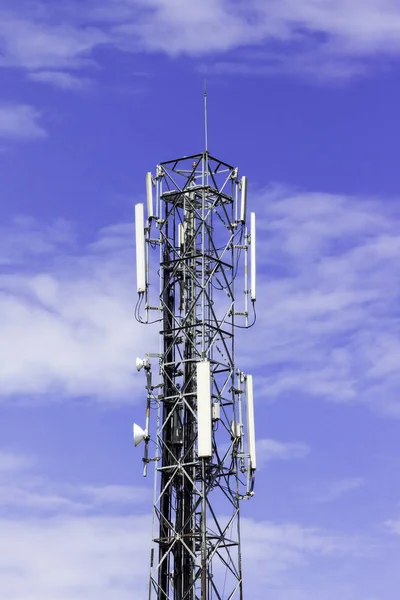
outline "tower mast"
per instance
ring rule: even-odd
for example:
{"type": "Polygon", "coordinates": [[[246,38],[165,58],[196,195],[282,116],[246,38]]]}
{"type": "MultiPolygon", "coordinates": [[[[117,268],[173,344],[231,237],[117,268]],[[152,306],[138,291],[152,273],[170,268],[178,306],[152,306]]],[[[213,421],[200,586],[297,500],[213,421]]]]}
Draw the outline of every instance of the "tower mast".
{"type": "Polygon", "coordinates": [[[246,327],[255,319],[255,288],[255,237],[255,215],[251,214],[251,231],[246,225],[247,179],[238,177],[238,169],[210,155],[207,151],[158,164],[155,176],[147,174],[147,219],[145,223],[143,203],[136,206],[136,238],[138,293],[137,318],[142,322],[160,321],[160,351],[137,360],[138,371],[144,367],[148,394],[145,429],[134,426],[135,445],[144,440],[144,475],[150,462],[155,464],[155,480],[149,600],[225,600],[243,597],[240,533],[240,500],[252,497],[256,465],[252,377],[241,372],[235,364],[235,332],[237,326],[246,327]],[[235,284],[244,254],[243,293],[236,299],[235,284]],[[149,267],[150,250],[159,249],[159,262],[154,270],[149,267]],[[247,270],[249,254],[253,289],[249,289],[247,270]],[[152,358],[158,361],[157,381],[153,380],[152,358]],[[149,458],[149,443],[155,441],[155,455],[149,458]],[[159,279],[159,293],[155,294],[151,282],[159,279]],[[152,206],[155,187],[156,207],[152,206]]]}

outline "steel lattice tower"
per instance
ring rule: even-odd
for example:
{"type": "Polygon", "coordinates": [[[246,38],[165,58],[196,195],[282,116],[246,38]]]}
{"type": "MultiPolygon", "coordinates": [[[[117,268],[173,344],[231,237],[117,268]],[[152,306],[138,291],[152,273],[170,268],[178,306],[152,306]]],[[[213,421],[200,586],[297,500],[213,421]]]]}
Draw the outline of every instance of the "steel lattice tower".
{"type": "Polygon", "coordinates": [[[246,224],[247,179],[238,177],[238,169],[213,157],[207,152],[162,163],[157,166],[155,177],[147,173],[147,217],[145,221],[143,204],[136,205],[135,222],[136,230],[137,280],[139,297],[136,316],[142,322],[160,321],[160,351],[137,360],[137,368],[145,370],[148,395],[145,430],[134,425],[135,445],[144,440],[144,475],[149,462],[155,462],[155,478],[149,600],[224,600],[243,597],[240,534],[240,501],[253,495],[254,476],[256,465],[252,377],[241,372],[235,365],[235,331],[237,326],[247,327],[255,322],[255,214],[251,213],[249,231],[246,224]],[[239,268],[243,261],[244,271],[240,279],[243,285],[239,300],[235,296],[235,284],[239,279],[239,268]],[[159,264],[148,267],[151,249],[159,251],[159,264]],[[151,358],[158,359],[158,379],[153,381],[151,358]],[[159,294],[152,284],[159,281],[159,294]],[[149,456],[149,448],[155,448],[154,456],[149,456]],[[248,267],[250,263],[250,282],[248,286],[248,267]]]}

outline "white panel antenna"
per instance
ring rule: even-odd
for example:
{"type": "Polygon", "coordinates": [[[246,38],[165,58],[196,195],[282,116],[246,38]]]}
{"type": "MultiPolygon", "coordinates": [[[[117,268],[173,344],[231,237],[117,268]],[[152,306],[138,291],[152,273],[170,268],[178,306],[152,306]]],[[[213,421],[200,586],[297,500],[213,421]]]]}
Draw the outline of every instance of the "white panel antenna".
{"type": "Polygon", "coordinates": [[[184,225],[181,223],[179,223],[178,228],[178,245],[180,249],[182,249],[184,242],[184,225]]]}
{"type": "Polygon", "coordinates": [[[213,403],[212,404],[212,419],[213,421],[217,421],[220,420],[221,416],[221,405],[219,402],[215,402],[213,403]]]}
{"type": "Polygon", "coordinates": [[[250,459],[250,466],[253,471],[256,469],[256,455],[255,432],[254,404],[253,385],[253,379],[252,375],[248,375],[246,381],[246,418],[247,424],[248,444],[248,448],[250,459]]]}
{"type": "Polygon", "coordinates": [[[247,178],[248,177],[244,176],[241,179],[241,195],[240,216],[240,221],[244,223],[246,220],[247,197],[247,178]]]}
{"type": "Polygon", "coordinates": [[[153,180],[151,172],[146,173],[146,184],[147,206],[147,211],[148,219],[150,219],[154,217],[153,199],[153,180]]]}
{"type": "Polygon", "coordinates": [[[250,288],[251,300],[254,301],[256,300],[256,216],[254,212],[251,212],[250,217],[250,249],[251,253],[250,276],[250,288]]]}
{"type": "Polygon", "coordinates": [[[236,421],[231,421],[230,425],[231,439],[239,439],[241,436],[241,424],[236,421]]]}
{"type": "Polygon", "coordinates": [[[206,458],[212,456],[212,422],[211,381],[210,365],[209,361],[204,361],[196,363],[197,371],[197,408],[198,430],[198,458],[206,458]]]}
{"type": "Polygon", "coordinates": [[[144,205],[141,203],[135,205],[135,222],[136,244],[136,265],[137,287],[137,293],[144,293],[146,290],[146,276],[145,253],[144,221],[144,205]]]}

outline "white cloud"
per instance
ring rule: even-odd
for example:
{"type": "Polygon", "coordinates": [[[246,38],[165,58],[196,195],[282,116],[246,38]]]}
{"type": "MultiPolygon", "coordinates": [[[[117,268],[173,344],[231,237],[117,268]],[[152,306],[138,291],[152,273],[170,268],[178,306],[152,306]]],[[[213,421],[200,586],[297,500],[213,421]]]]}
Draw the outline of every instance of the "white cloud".
{"type": "Polygon", "coordinates": [[[40,114],[33,106],[22,104],[0,104],[0,139],[13,140],[23,140],[40,139],[46,137],[46,132],[40,124],[40,114]]]}
{"type": "Polygon", "coordinates": [[[331,482],[327,485],[327,489],[322,495],[317,498],[319,502],[331,502],[340,499],[344,495],[348,493],[356,490],[363,486],[365,483],[364,479],[360,477],[355,477],[351,478],[345,478],[337,481],[331,482]]]}
{"type": "Polygon", "coordinates": [[[313,597],[331,600],[340,597],[352,600],[362,597],[363,585],[358,577],[355,581],[349,574],[349,564],[353,578],[359,567],[361,573],[370,564],[378,565],[382,550],[379,541],[363,536],[349,536],[317,527],[305,526],[298,523],[276,523],[266,520],[246,519],[242,520],[242,533],[245,590],[256,600],[263,600],[268,593],[279,600],[302,600],[313,597]]]}
{"type": "Polygon", "coordinates": [[[52,483],[32,474],[16,477],[4,476],[0,471],[0,511],[12,514],[19,513],[22,509],[26,513],[39,516],[56,514],[60,512],[74,516],[81,513],[86,514],[112,508],[131,513],[133,509],[146,502],[147,506],[150,504],[151,498],[150,490],[139,486],[115,485],[68,485],[57,482],[52,483]]]}
{"type": "MultiPolygon", "coordinates": [[[[322,194],[299,193],[283,189],[275,189],[258,195],[258,219],[259,291],[257,326],[249,332],[237,332],[237,358],[241,368],[259,371],[255,380],[257,396],[268,399],[313,396],[332,401],[365,404],[382,413],[397,416],[400,412],[398,400],[400,345],[395,336],[399,298],[397,274],[400,251],[398,232],[399,217],[396,203],[322,194]],[[251,354],[241,342],[241,335],[251,336],[251,354]]],[[[101,231],[94,242],[79,248],[71,226],[62,222],[44,228],[29,219],[20,219],[1,232],[0,245],[8,273],[0,278],[0,397],[28,400],[61,399],[67,395],[95,397],[104,401],[125,402],[133,398],[144,383],[134,368],[135,357],[157,349],[157,328],[138,326],[133,317],[135,300],[133,226],[117,225],[101,231]]]]}
{"type": "Polygon", "coordinates": [[[81,90],[86,89],[91,83],[90,79],[76,76],[66,72],[56,71],[34,71],[29,74],[29,79],[36,82],[50,84],[54,87],[63,90],[81,90]]]}
{"type": "Polygon", "coordinates": [[[400,518],[396,519],[391,519],[386,521],[385,524],[386,526],[393,534],[400,535],[400,518]]]}
{"type": "Polygon", "coordinates": [[[49,400],[58,401],[65,396],[91,396],[103,401],[124,402],[133,400],[137,387],[144,391],[145,383],[135,369],[135,357],[144,353],[142,340],[146,339],[146,350],[157,349],[156,330],[137,324],[134,319],[136,297],[134,279],[134,251],[132,226],[113,227],[100,232],[97,241],[86,247],[79,255],[73,251],[69,227],[61,223],[40,232],[36,222],[22,220],[10,227],[6,236],[12,243],[6,262],[9,274],[0,277],[0,368],[1,396],[4,402],[21,398],[26,402],[41,401],[46,395],[49,400]],[[29,256],[29,268],[23,261],[29,256]],[[28,239],[33,240],[31,249],[28,239]]]}
{"type": "MultiPolygon", "coordinates": [[[[83,26],[77,27],[73,23],[60,25],[58,19],[60,18],[65,22],[67,15],[62,18],[58,11],[54,11],[55,22],[51,20],[51,15],[43,3],[39,2],[37,6],[39,10],[35,13],[28,11],[19,10],[18,14],[11,11],[0,13],[0,40],[2,44],[2,55],[0,59],[0,66],[11,67],[21,67],[34,70],[41,69],[53,69],[78,68],[93,64],[90,54],[95,47],[107,41],[107,35],[97,29],[83,26]]],[[[62,3],[59,7],[62,11],[62,3]]]]}
{"type": "Polygon", "coordinates": [[[145,597],[149,559],[149,540],[150,522],[148,518],[111,515],[84,517],[86,518],[58,516],[41,520],[29,518],[24,520],[0,519],[0,527],[2,534],[0,544],[0,567],[2,574],[0,586],[1,595],[8,600],[79,600],[107,600],[112,597],[128,600],[133,595],[140,598],[145,597]]]}
{"type": "Polygon", "coordinates": [[[270,572],[286,569],[289,564],[303,563],[305,554],[310,553],[324,556],[333,555],[343,555],[364,556],[369,554],[374,549],[367,543],[364,547],[359,539],[324,530],[320,528],[305,527],[295,523],[287,523],[279,524],[268,521],[260,521],[244,518],[244,540],[247,544],[247,560],[267,564],[269,559],[273,564],[270,572]]]}
{"type": "MultiPolygon", "coordinates": [[[[122,48],[133,49],[138,48],[153,52],[160,51],[173,56],[181,54],[197,55],[206,55],[215,52],[226,51],[243,45],[261,41],[264,33],[246,21],[245,11],[238,10],[230,10],[229,3],[221,1],[206,0],[195,7],[179,0],[174,0],[170,2],[155,2],[151,3],[139,2],[141,9],[135,19],[133,11],[128,21],[113,25],[112,32],[115,42],[120,44],[122,48]],[[192,35],[195,27],[197,35],[192,35]]],[[[249,6],[249,17],[252,12],[249,6]]]]}
{"type": "Polygon", "coordinates": [[[67,253],[73,250],[75,242],[75,233],[71,224],[60,218],[49,226],[41,224],[32,218],[24,216],[20,216],[13,219],[9,225],[0,226],[0,265],[5,266],[11,266],[15,269],[20,268],[25,264],[27,256],[29,256],[30,262],[30,267],[33,269],[36,262],[60,253],[67,253]]]}
{"type": "MultiPolygon", "coordinates": [[[[2,519],[0,523],[2,534],[0,544],[0,566],[2,573],[0,592],[9,600],[33,600],[39,597],[43,600],[105,600],[117,596],[123,600],[134,597],[144,597],[148,583],[151,525],[149,517],[121,516],[113,514],[79,517],[65,517],[60,514],[52,518],[40,519],[29,518],[20,520],[2,519]]],[[[299,572],[297,582],[299,595],[305,591],[301,580],[313,563],[322,555],[335,562],[349,559],[362,553],[359,548],[360,542],[332,533],[293,524],[282,525],[243,519],[243,552],[245,567],[244,577],[246,590],[257,600],[265,597],[260,594],[260,586],[277,586],[276,597],[285,597],[279,589],[282,585],[282,577],[288,578],[289,573],[294,569],[299,572]]],[[[321,585],[320,594],[326,593],[321,585]]]]}
{"type": "Polygon", "coordinates": [[[300,50],[296,53],[269,51],[254,52],[245,48],[240,53],[240,57],[221,59],[211,63],[203,60],[197,69],[202,73],[209,75],[223,75],[265,77],[272,76],[277,74],[304,79],[313,82],[340,84],[365,76],[371,68],[367,60],[346,55],[333,55],[326,50],[316,48],[312,51],[300,50]]]}
{"type": "Polygon", "coordinates": [[[321,1],[309,0],[299,3],[294,0],[257,0],[235,3],[228,0],[206,1],[198,7],[189,9],[183,0],[149,2],[141,1],[132,3],[128,0],[121,0],[116,2],[101,2],[93,9],[95,14],[105,22],[120,23],[112,30],[123,37],[129,33],[135,43],[139,40],[143,46],[151,50],[158,49],[170,54],[183,53],[204,55],[212,52],[257,44],[268,41],[295,42],[307,42],[309,34],[325,34],[326,41],[323,47],[329,45],[333,53],[367,53],[375,51],[391,51],[399,49],[400,13],[396,0],[370,0],[366,2],[359,0],[321,1]],[[194,26],[199,35],[191,36],[194,26]]]}
{"type": "Polygon", "coordinates": [[[16,14],[13,4],[9,1],[3,8],[0,29],[3,51],[2,65],[40,70],[78,68],[92,64],[94,51],[100,46],[107,45],[129,52],[161,52],[169,55],[211,56],[215,65],[215,55],[241,49],[240,56],[220,61],[215,68],[221,71],[269,73],[277,71],[293,74],[300,73],[320,78],[344,79],[364,73],[368,67],[365,60],[382,56],[398,56],[400,52],[400,9],[396,0],[307,0],[300,2],[293,0],[253,0],[238,2],[231,0],[206,0],[195,7],[182,0],[96,0],[83,5],[75,0],[63,0],[51,6],[39,0],[34,11],[29,4],[22,5],[16,14]],[[242,50],[262,48],[258,56],[246,57],[242,50]]]}
{"type": "Polygon", "coordinates": [[[271,439],[259,439],[257,442],[257,462],[259,466],[263,466],[266,463],[272,460],[288,460],[304,458],[309,454],[310,450],[309,446],[307,444],[300,442],[283,442],[271,439]]]}
{"type": "Polygon", "coordinates": [[[0,514],[7,515],[23,514],[38,517],[46,515],[58,515],[61,511],[64,516],[70,515],[74,518],[80,514],[91,514],[106,510],[110,511],[127,511],[130,515],[133,509],[145,503],[149,504],[151,500],[150,489],[141,486],[117,484],[96,485],[72,483],[67,484],[59,481],[51,481],[43,477],[38,471],[38,463],[33,457],[0,449],[0,514]]]}
{"type": "Polygon", "coordinates": [[[384,414],[398,415],[400,411],[398,401],[400,346],[395,334],[398,315],[399,297],[397,274],[400,257],[399,218],[396,201],[384,201],[319,194],[304,194],[278,188],[259,197],[258,222],[259,294],[257,326],[251,332],[253,353],[242,355],[243,366],[254,369],[256,362],[264,370],[257,376],[258,396],[266,398],[315,396],[337,402],[364,403],[384,414]]]}
{"type": "Polygon", "coordinates": [[[8,451],[0,451],[0,478],[6,474],[14,474],[28,469],[32,467],[33,461],[31,457],[29,457],[8,451]]]}
{"type": "MultiPolygon", "coordinates": [[[[265,17],[272,16],[287,23],[293,31],[304,29],[314,32],[324,33],[338,44],[338,49],[357,52],[367,52],[375,50],[391,49],[398,46],[398,35],[400,28],[400,15],[398,3],[394,0],[349,0],[321,1],[309,0],[300,4],[296,3],[295,0],[285,0],[281,2],[275,1],[264,4],[265,17]]],[[[262,2],[258,2],[258,6],[262,6],[262,2]]]]}
{"type": "MultiPolygon", "coordinates": [[[[8,600],[82,600],[105,600],[117,596],[123,600],[136,596],[144,597],[148,582],[151,530],[151,521],[148,511],[135,514],[139,507],[151,508],[150,490],[120,485],[95,486],[88,484],[66,484],[61,481],[50,481],[39,472],[36,462],[29,467],[23,455],[13,454],[18,459],[14,464],[12,478],[0,473],[0,570],[2,574],[0,585],[0,595],[8,600]]],[[[279,523],[242,518],[242,534],[246,589],[256,600],[261,600],[260,589],[264,590],[266,583],[276,589],[276,597],[287,600],[285,588],[297,584],[298,593],[304,593],[309,583],[304,581],[316,564],[338,578],[338,567],[345,564],[347,568],[350,560],[363,561],[376,556],[376,546],[366,537],[360,538],[296,523],[279,523]]],[[[326,579],[318,588],[323,594],[327,583],[326,579]]],[[[0,456],[11,456],[6,452],[0,452],[0,456]]]]}

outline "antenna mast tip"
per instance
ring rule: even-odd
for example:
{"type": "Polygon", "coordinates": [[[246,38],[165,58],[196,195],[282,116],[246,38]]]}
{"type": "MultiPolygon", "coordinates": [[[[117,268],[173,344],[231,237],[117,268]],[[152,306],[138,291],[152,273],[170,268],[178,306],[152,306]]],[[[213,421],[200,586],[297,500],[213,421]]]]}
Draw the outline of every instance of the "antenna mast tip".
{"type": "Polygon", "coordinates": [[[205,78],[204,83],[204,120],[205,140],[205,149],[207,153],[208,151],[208,125],[207,104],[207,88],[206,86],[207,82],[205,78]]]}

